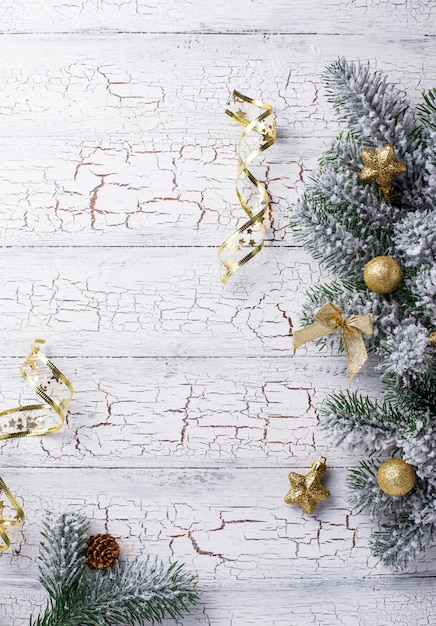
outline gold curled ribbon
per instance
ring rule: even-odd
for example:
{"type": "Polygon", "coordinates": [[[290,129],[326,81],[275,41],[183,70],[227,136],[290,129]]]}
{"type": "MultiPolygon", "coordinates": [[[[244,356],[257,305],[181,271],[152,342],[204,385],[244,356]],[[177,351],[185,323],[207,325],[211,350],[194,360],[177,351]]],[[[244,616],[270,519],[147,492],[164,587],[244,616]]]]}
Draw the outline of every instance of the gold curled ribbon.
{"type": "Polygon", "coordinates": [[[43,403],[20,406],[5,410],[0,413],[0,440],[20,437],[44,435],[58,431],[63,426],[74,390],[69,380],[43,353],[38,345],[46,342],[41,339],[36,339],[31,346],[30,352],[20,369],[22,377],[43,401],[43,403]],[[12,418],[8,421],[1,419],[5,417],[17,413],[21,414],[16,418],[12,418]],[[41,415],[35,415],[35,411],[42,411],[41,415]]]}
{"type": "MultiPolygon", "coordinates": [[[[42,403],[25,405],[11,408],[0,412],[0,440],[30,436],[44,435],[58,431],[63,425],[67,415],[68,407],[73,395],[74,390],[69,380],[44,354],[38,345],[46,343],[41,339],[36,339],[31,346],[30,352],[20,368],[20,372],[23,378],[43,401],[42,403]],[[7,421],[1,418],[16,414],[20,414],[7,421]],[[41,415],[34,415],[40,410],[41,415]]],[[[8,507],[15,511],[15,518],[4,517],[4,502],[0,500],[0,550],[7,550],[11,543],[11,539],[6,531],[21,526],[25,518],[23,510],[2,479],[0,477],[0,497],[3,492],[9,503],[8,507]]]]}
{"type": "Polygon", "coordinates": [[[228,109],[224,112],[245,127],[240,136],[238,144],[238,165],[236,179],[236,190],[238,201],[250,219],[225,240],[218,250],[218,257],[225,270],[225,274],[220,278],[224,285],[233,273],[259,253],[264,245],[266,229],[266,214],[268,209],[269,195],[264,185],[259,182],[247,167],[258,156],[275,143],[276,139],[276,132],[272,105],[258,100],[252,99],[235,90],[232,97],[234,101],[240,108],[236,113],[228,109]],[[262,111],[250,121],[246,109],[247,104],[262,111]]]}
{"type": "Polygon", "coordinates": [[[373,334],[373,326],[370,314],[354,316],[345,321],[343,311],[337,306],[331,302],[327,302],[324,306],[319,309],[314,315],[316,322],[313,324],[298,330],[294,334],[294,351],[302,345],[333,333],[340,330],[345,353],[347,360],[350,381],[361,368],[367,360],[367,353],[362,333],[369,334],[373,334]]]}
{"type": "Polygon", "coordinates": [[[11,513],[4,515],[5,505],[4,501],[0,500],[0,550],[5,551],[10,547],[12,539],[8,533],[17,529],[24,523],[25,517],[23,510],[1,477],[0,478],[0,497],[4,494],[8,501],[10,506],[15,513],[14,517],[10,517],[11,513]]]}

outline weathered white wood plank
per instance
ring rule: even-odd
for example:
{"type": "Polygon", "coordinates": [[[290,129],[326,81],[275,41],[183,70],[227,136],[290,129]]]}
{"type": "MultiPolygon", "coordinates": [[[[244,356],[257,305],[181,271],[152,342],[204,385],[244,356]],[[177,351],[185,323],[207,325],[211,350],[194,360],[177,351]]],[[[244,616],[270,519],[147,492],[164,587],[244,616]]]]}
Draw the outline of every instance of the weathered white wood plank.
{"type": "MultiPolygon", "coordinates": [[[[247,218],[237,199],[235,190],[236,146],[239,130],[235,124],[233,142],[210,139],[197,149],[180,144],[151,152],[145,142],[126,145],[112,141],[100,147],[71,139],[67,141],[50,137],[6,139],[0,142],[0,240],[3,245],[116,246],[218,246],[247,218]]],[[[327,141],[316,138],[283,138],[274,149],[266,153],[258,172],[259,179],[267,182],[271,196],[267,241],[276,245],[293,243],[290,221],[290,207],[298,198],[327,141]]]]}
{"type": "MultiPolygon", "coordinates": [[[[387,581],[371,579],[370,581],[362,580],[358,582],[343,580],[338,583],[327,579],[321,582],[310,580],[289,580],[287,587],[273,581],[265,584],[243,585],[235,583],[233,590],[217,588],[204,590],[199,606],[179,622],[165,621],[164,626],[236,626],[252,626],[257,623],[265,626],[372,626],[380,624],[390,626],[433,626],[436,616],[434,597],[434,582],[430,579],[419,578],[403,579],[398,578],[387,581]]],[[[32,611],[36,612],[44,600],[44,595],[37,581],[19,581],[2,583],[2,604],[0,610],[3,626],[28,626],[28,618],[32,611]]]]}
{"type": "MultiPolygon", "coordinates": [[[[306,516],[300,508],[284,504],[283,497],[289,488],[288,471],[294,469],[292,465],[287,468],[156,469],[128,470],[56,468],[4,470],[1,475],[25,507],[27,523],[19,532],[11,549],[2,555],[2,580],[10,583],[32,581],[38,576],[36,559],[40,537],[41,522],[46,510],[56,511],[65,509],[82,511],[93,519],[91,533],[107,531],[120,538],[124,555],[132,558],[149,554],[184,562],[198,574],[203,588],[232,588],[237,582],[250,587],[267,580],[283,586],[294,580],[331,581],[352,580],[357,588],[362,578],[390,578],[391,574],[376,563],[369,551],[368,540],[372,524],[365,515],[352,514],[346,499],[345,470],[333,469],[326,473],[324,482],[333,495],[318,506],[314,515],[306,516]]],[[[435,575],[434,549],[429,551],[426,557],[410,568],[409,574],[435,575]]]]}
{"type": "MultiPolygon", "coordinates": [[[[61,433],[44,437],[12,440],[0,442],[2,468],[29,467],[199,467],[224,466],[286,467],[290,464],[305,467],[310,459],[325,453],[331,467],[356,465],[360,451],[348,451],[334,445],[319,427],[319,410],[324,396],[333,390],[346,387],[348,383],[344,359],[289,357],[253,359],[247,358],[189,359],[81,359],[55,359],[56,365],[69,376],[76,390],[67,424],[61,433]]],[[[18,369],[21,362],[17,359],[2,359],[0,363],[2,375],[1,409],[34,400],[32,391],[19,379],[18,369]]],[[[375,394],[381,384],[369,368],[367,376],[358,376],[349,388],[375,394]]]]}
{"type": "Polygon", "coordinates": [[[89,0],[71,0],[64,2],[57,0],[19,0],[13,3],[2,0],[0,7],[2,18],[1,32],[51,32],[86,31],[162,32],[198,31],[203,32],[251,32],[332,33],[358,33],[369,31],[373,34],[402,33],[409,32],[412,36],[434,33],[434,3],[430,0],[401,1],[393,5],[382,0],[356,1],[337,0],[333,2],[311,0],[302,2],[289,2],[282,0],[271,2],[253,2],[249,0],[240,0],[237,5],[231,0],[224,0],[220,2],[191,0],[180,3],[173,0],[113,0],[109,1],[89,0]]]}
{"type": "MultiPolygon", "coordinates": [[[[71,137],[97,149],[115,138],[124,149],[131,143],[144,142],[152,154],[169,147],[176,151],[184,146],[185,154],[200,154],[211,138],[233,144],[239,128],[223,112],[228,95],[236,88],[254,97],[261,97],[275,106],[279,131],[290,136],[333,136],[338,128],[334,113],[320,89],[321,77],[326,65],[342,54],[349,59],[367,59],[389,73],[392,82],[404,83],[412,99],[418,98],[423,89],[432,87],[436,65],[432,38],[375,40],[371,35],[347,36],[225,36],[177,35],[155,36],[53,36],[3,36],[0,54],[0,137],[71,137]]],[[[215,157],[214,152],[209,147],[202,156],[206,165],[215,157]]],[[[152,170],[157,165],[151,160],[152,170]]]]}
{"type": "MultiPolygon", "coordinates": [[[[319,280],[319,268],[309,255],[300,249],[266,248],[224,286],[220,283],[216,251],[212,248],[76,248],[3,248],[0,253],[2,268],[2,325],[4,336],[1,351],[3,356],[22,354],[33,339],[42,335],[51,341],[52,353],[61,356],[245,356],[292,355],[292,328],[297,327],[306,288],[319,280]]],[[[310,354],[318,354],[317,347],[309,346],[310,354]]]]}

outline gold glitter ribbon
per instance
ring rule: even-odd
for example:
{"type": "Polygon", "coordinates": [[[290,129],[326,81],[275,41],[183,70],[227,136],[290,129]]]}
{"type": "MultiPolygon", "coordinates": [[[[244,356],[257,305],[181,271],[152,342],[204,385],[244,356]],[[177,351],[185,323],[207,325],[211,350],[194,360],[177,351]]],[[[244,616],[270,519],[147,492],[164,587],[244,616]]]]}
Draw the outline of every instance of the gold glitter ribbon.
{"type": "Polygon", "coordinates": [[[373,334],[373,326],[370,314],[354,316],[345,321],[343,312],[338,306],[328,301],[324,306],[319,309],[314,315],[316,322],[310,326],[297,330],[294,334],[294,350],[304,344],[329,335],[337,331],[341,331],[341,336],[348,364],[349,377],[350,381],[356,373],[361,369],[367,359],[367,353],[362,333],[369,334],[373,334]]]}
{"type": "Polygon", "coordinates": [[[43,403],[20,406],[5,410],[0,413],[0,440],[20,437],[44,435],[58,431],[63,426],[74,390],[69,380],[43,353],[38,345],[45,344],[44,340],[36,339],[31,346],[30,352],[20,369],[22,377],[43,401],[43,403]],[[20,414],[8,421],[1,419],[14,414],[20,414]],[[34,414],[39,411],[43,412],[39,415],[34,414]]]}
{"type": "Polygon", "coordinates": [[[228,109],[224,112],[245,127],[240,136],[238,144],[238,165],[236,179],[236,191],[238,199],[249,219],[231,235],[225,240],[218,250],[218,257],[226,273],[220,278],[224,285],[233,273],[259,253],[264,245],[266,229],[266,214],[268,209],[269,195],[264,185],[260,183],[250,171],[248,167],[258,156],[275,143],[276,139],[276,132],[272,105],[258,100],[252,99],[235,90],[232,97],[235,104],[240,106],[236,113],[228,109]],[[246,108],[257,113],[256,108],[261,111],[250,122],[246,108]]]}
{"type": "MultiPolygon", "coordinates": [[[[41,399],[43,403],[25,405],[12,408],[0,412],[0,440],[30,436],[44,435],[58,431],[63,425],[67,415],[68,407],[73,395],[73,388],[69,380],[44,354],[39,346],[46,342],[36,338],[31,347],[30,352],[19,370],[23,378],[41,399]],[[3,419],[9,416],[13,416],[9,420],[3,419]]],[[[24,521],[24,512],[2,479],[0,477],[0,497],[3,492],[15,514],[14,518],[4,516],[4,502],[0,500],[0,550],[5,550],[11,545],[11,539],[7,533],[7,529],[14,529],[22,525],[24,521]]]]}
{"type": "Polygon", "coordinates": [[[0,478],[0,497],[6,496],[10,506],[15,513],[14,517],[10,517],[11,513],[4,514],[5,504],[3,500],[0,501],[0,550],[5,551],[10,547],[12,539],[9,533],[12,533],[22,525],[25,519],[24,511],[23,510],[11,492],[1,477],[0,478]]]}

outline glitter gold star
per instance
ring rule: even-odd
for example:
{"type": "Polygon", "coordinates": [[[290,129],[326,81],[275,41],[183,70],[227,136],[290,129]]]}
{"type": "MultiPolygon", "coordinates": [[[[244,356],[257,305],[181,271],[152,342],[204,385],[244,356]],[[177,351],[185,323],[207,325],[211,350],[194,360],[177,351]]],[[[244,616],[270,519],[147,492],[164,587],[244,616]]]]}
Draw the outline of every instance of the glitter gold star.
{"type": "Polygon", "coordinates": [[[288,504],[298,504],[308,515],[312,514],[317,504],[322,501],[330,497],[330,493],[321,483],[321,476],[326,470],[325,457],[319,457],[319,459],[313,463],[311,469],[305,476],[294,472],[289,472],[289,480],[291,484],[291,488],[285,496],[284,501],[288,504]]]}
{"type": "Polygon", "coordinates": [[[363,162],[365,166],[360,173],[359,179],[366,182],[373,181],[377,182],[385,199],[390,203],[394,190],[392,179],[396,176],[405,173],[407,169],[406,165],[396,159],[394,155],[394,149],[391,144],[387,144],[378,151],[370,150],[363,150],[361,154],[363,162]]]}

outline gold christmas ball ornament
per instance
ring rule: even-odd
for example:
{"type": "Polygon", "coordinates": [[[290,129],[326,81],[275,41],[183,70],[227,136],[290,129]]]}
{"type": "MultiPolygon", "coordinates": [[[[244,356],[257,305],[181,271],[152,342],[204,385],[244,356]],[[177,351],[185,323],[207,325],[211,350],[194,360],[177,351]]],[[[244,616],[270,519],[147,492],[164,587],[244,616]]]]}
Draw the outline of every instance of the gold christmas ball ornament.
{"type": "Polygon", "coordinates": [[[89,568],[93,570],[100,569],[107,569],[114,565],[120,554],[120,548],[115,538],[108,534],[97,534],[90,537],[87,542],[87,547],[85,551],[86,562],[89,568]]]}
{"type": "Polygon", "coordinates": [[[380,467],[377,474],[377,481],[380,489],[390,496],[404,496],[412,490],[415,484],[416,478],[416,474],[413,466],[398,458],[393,458],[384,462],[380,467]]]}
{"type": "Polygon", "coordinates": [[[429,343],[430,343],[432,347],[436,347],[436,331],[433,331],[429,336],[429,343]]]}
{"type": "Polygon", "coordinates": [[[402,280],[402,271],[400,266],[396,260],[387,256],[378,256],[369,261],[365,266],[364,271],[364,281],[368,289],[376,293],[383,294],[389,294],[395,291],[399,286],[402,280]]]}

